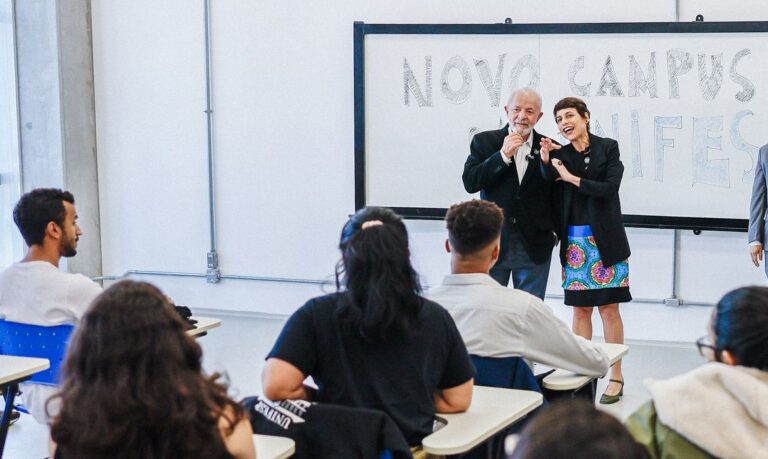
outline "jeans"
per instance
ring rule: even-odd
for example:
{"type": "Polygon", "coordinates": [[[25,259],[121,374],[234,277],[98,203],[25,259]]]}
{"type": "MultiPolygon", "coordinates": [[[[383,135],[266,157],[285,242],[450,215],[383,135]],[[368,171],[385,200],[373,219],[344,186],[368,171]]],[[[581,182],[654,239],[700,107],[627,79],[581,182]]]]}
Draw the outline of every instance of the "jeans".
{"type": "Polygon", "coordinates": [[[543,263],[537,264],[530,259],[525,251],[519,230],[513,228],[509,230],[505,227],[502,231],[502,239],[506,238],[506,246],[495,265],[490,270],[491,277],[504,286],[508,285],[511,275],[514,288],[525,291],[543,300],[545,295],[551,260],[551,253],[543,263]]]}

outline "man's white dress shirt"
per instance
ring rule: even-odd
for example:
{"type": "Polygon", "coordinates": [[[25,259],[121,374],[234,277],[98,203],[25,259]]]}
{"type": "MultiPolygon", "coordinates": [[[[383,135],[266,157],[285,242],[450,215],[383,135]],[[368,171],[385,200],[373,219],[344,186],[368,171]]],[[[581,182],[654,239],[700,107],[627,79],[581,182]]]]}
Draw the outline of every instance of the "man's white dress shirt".
{"type": "Polygon", "coordinates": [[[607,373],[611,363],[605,352],[589,341],[573,333],[568,326],[556,317],[550,308],[538,298],[524,291],[503,287],[487,274],[474,273],[470,274],[455,274],[446,276],[441,284],[429,290],[427,296],[447,309],[453,318],[470,354],[486,357],[505,357],[520,356],[527,360],[589,376],[601,376],[607,373]]]}

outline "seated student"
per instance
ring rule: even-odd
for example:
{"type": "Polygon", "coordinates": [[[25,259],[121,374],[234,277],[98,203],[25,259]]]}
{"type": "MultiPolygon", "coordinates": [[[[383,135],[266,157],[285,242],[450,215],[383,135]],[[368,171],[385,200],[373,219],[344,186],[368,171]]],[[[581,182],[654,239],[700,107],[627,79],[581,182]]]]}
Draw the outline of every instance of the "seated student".
{"type": "Polygon", "coordinates": [[[451,255],[451,275],[446,276],[441,284],[428,291],[428,297],[446,308],[454,319],[470,354],[486,357],[507,357],[520,356],[528,360],[590,376],[603,376],[611,364],[605,353],[592,343],[576,335],[538,298],[526,292],[502,286],[489,275],[489,271],[498,258],[503,212],[497,205],[489,201],[473,200],[450,206],[446,216],[448,235],[445,248],[451,255]]]}
{"type": "Polygon", "coordinates": [[[593,403],[581,400],[568,400],[557,402],[533,419],[520,434],[509,459],[643,459],[647,456],[641,445],[636,443],[625,427],[614,416],[596,409],[593,403]]]}
{"type": "MultiPolygon", "coordinates": [[[[82,233],[77,223],[77,215],[73,194],[57,189],[35,189],[23,195],[14,208],[13,219],[29,249],[21,262],[14,263],[0,273],[0,315],[10,321],[33,325],[51,326],[76,323],[94,298],[102,292],[101,286],[81,274],[71,274],[59,270],[59,262],[62,257],[73,257],[77,252],[77,243],[82,233]]],[[[25,383],[20,386],[22,404],[39,423],[48,423],[45,409],[46,400],[57,391],[56,387],[32,383],[25,383]]],[[[51,414],[55,413],[55,407],[50,406],[51,414]]]]}
{"type": "Polygon", "coordinates": [[[204,376],[201,367],[202,350],[194,339],[186,334],[186,325],[157,288],[144,282],[122,281],[105,290],[86,313],[73,336],[64,366],[61,393],[51,400],[60,400],[61,408],[51,427],[51,457],[55,459],[202,458],[224,458],[251,459],[255,457],[251,426],[241,406],[227,396],[226,387],[216,382],[220,375],[204,376]]]}
{"type": "Polygon", "coordinates": [[[689,372],[664,381],[650,381],[646,383],[651,393],[652,400],[637,410],[627,421],[627,426],[637,441],[643,444],[653,458],[683,457],[689,459],[717,457],[726,458],[768,458],[768,288],[755,286],[736,289],[726,294],[715,307],[708,329],[708,336],[697,341],[699,352],[711,362],[689,372]]]}
{"type": "Polygon", "coordinates": [[[383,411],[398,425],[410,447],[420,445],[422,439],[432,432],[434,412],[459,412],[468,409],[471,401],[474,371],[461,338],[450,315],[439,305],[420,296],[417,275],[411,266],[407,231],[400,217],[389,209],[365,208],[353,215],[343,228],[340,243],[343,290],[310,300],[290,317],[268,356],[262,378],[264,395],[271,400],[294,399],[310,399],[310,393],[302,382],[310,375],[319,386],[316,401],[383,411]]]}

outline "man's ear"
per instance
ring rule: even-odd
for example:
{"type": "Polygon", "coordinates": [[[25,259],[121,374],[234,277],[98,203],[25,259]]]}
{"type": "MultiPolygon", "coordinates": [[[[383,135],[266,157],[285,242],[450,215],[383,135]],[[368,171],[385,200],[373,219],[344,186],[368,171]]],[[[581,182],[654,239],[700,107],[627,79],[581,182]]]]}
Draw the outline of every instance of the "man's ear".
{"type": "Polygon", "coordinates": [[[732,354],[727,350],[722,350],[720,356],[720,361],[728,365],[734,366],[738,365],[737,361],[736,360],[732,354]]]}
{"type": "Polygon", "coordinates": [[[540,112],[536,120],[537,123],[542,117],[543,115],[543,112],[540,112]]]}
{"type": "Polygon", "coordinates": [[[59,225],[52,221],[49,221],[46,227],[45,235],[57,240],[61,238],[63,233],[62,229],[59,225]]]}
{"type": "Polygon", "coordinates": [[[494,246],[491,253],[491,258],[490,263],[488,268],[489,270],[495,266],[498,261],[500,254],[500,244],[497,242],[494,246]]]}
{"type": "Polygon", "coordinates": [[[446,239],[445,242],[445,249],[447,253],[451,253],[452,252],[450,244],[449,239],[446,239]]]}

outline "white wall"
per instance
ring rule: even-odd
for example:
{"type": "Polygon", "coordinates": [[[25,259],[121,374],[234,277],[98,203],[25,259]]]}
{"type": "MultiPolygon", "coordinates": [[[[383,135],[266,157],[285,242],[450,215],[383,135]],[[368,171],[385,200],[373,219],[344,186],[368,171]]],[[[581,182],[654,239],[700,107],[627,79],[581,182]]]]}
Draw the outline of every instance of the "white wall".
{"type": "MultiPolygon", "coordinates": [[[[675,1],[618,2],[605,0],[563,2],[548,0],[462,2],[456,1],[366,1],[342,0],[333,2],[213,1],[213,49],[218,248],[223,274],[332,280],[339,230],[354,206],[353,153],[352,24],[355,19],[371,23],[493,23],[511,16],[515,22],[578,22],[675,21],[675,1]]],[[[93,31],[100,193],[104,274],[118,275],[130,269],[166,271],[203,272],[209,244],[204,110],[205,104],[203,2],[125,0],[93,3],[93,31]]],[[[679,296],[686,301],[711,303],[731,287],[765,281],[762,271],[750,267],[744,234],[707,233],[697,236],[684,232],[680,239],[679,296]]],[[[151,277],[180,303],[196,307],[287,314],[321,291],[318,285],[226,280],[214,285],[197,278],[151,277]]],[[[670,295],[672,270],[672,230],[631,229],[633,294],[639,298],[660,299],[670,295]]],[[[703,334],[709,307],[674,308],[638,302],[624,307],[628,338],[690,341],[703,334]]],[[[435,284],[449,267],[442,251],[444,233],[441,222],[410,222],[415,264],[428,284],[435,284]]],[[[689,0],[681,3],[681,20],[701,12],[708,20],[733,19],[735,1],[727,5],[689,0]]],[[[557,261],[552,270],[549,293],[559,294],[557,261]]],[[[764,16],[768,11],[761,2],[742,2],[764,16]]],[[[755,18],[754,12],[741,8],[743,20],[755,18]]],[[[570,311],[553,302],[565,319],[570,311]]]]}
{"type": "Polygon", "coordinates": [[[19,150],[17,93],[14,50],[13,5],[10,0],[0,0],[0,136],[3,140],[0,145],[0,266],[5,267],[22,256],[23,242],[13,222],[12,215],[12,210],[20,195],[21,183],[19,150]]]}

